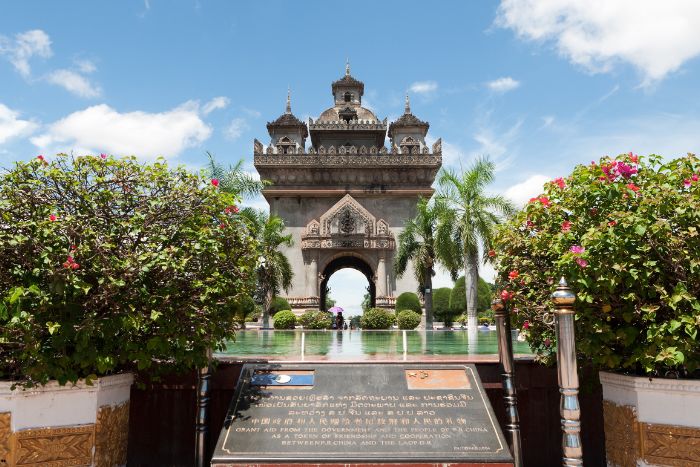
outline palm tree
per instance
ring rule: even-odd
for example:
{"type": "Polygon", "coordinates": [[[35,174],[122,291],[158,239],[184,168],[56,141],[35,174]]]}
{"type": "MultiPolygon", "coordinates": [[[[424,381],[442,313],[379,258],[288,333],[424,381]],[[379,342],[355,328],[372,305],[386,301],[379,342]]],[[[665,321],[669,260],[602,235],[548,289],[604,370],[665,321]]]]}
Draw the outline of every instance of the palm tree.
{"type": "Polygon", "coordinates": [[[512,203],[501,195],[490,196],[485,193],[486,186],[493,181],[495,166],[488,158],[480,158],[466,171],[460,175],[452,170],[442,170],[439,179],[440,191],[437,198],[443,200],[447,207],[441,214],[437,236],[440,243],[449,241],[460,254],[452,258],[453,262],[447,266],[451,270],[464,268],[468,324],[471,329],[475,329],[477,325],[477,291],[479,263],[479,251],[483,251],[484,259],[491,248],[496,226],[506,217],[514,213],[515,209],[512,203]]]}
{"type": "Polygon", "coordinates": [[[408,220],[398,238],[398,249],[394,264],[394,272],[400,278],[407,269],[409,261],[412,261],[414,275],[420,286],[420,292],[424,298],[426,317],[426,328],[431,330],[433,325],[432,302],[432,278],[435,274],[434,267],[437,261],[444,263],[443,257],[450,255],[449,248],[453,248],[453,244],[448,242],[437,244],[434,234],[441,213],[444,209],[444,204],[440,199],[431,204],[427,199],[421,198],[418,203],[415,217],[408,220]]]}
{"type": "Polygon", "coordinates": [[[280,217],[252,208],[245,208],[240,211],[240,215],[246,220],[253,236],[258,240],[258,247],[259,263],[257,269],[257,294],[262,303],[263,311],[263,328],[269,328],[269,311],[272,300],[281,290],[287,291],[291,286],[293,274],[291,266],[286,256],[279,250],[280,246],[292,247],[293,243],[291,234],[284,235],[284,222],[280,217]]]}
{"type": "Polygon", "coordinates": [[[227,169],[222,165],[216,162],[214,156],[209,151],[205,152],[210,160],[204,170],[208,178],[219,179],[219,189],[230,193],[234,193],[246,197],[253,197],[258,195],[269,182],[259,180],[243,170],[243,160],[239,160],[235,165],[231,166],[227,169]]]}

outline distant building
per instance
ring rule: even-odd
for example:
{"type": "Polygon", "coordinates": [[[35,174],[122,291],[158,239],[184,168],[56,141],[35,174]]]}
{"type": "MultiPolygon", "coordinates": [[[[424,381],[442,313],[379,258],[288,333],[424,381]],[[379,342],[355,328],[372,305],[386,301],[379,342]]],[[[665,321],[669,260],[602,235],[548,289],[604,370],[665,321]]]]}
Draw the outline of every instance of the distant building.
{"type": "MultiPolygon", "coordinates": [[[[263,192],[272,213],[281,217],[294,240],[294,246],[283,250],[293,267],[294,279],[287,298],[295,310],[323,307],[327,282],[334,272],[347,267],[359,270],[367,277],[373,306],[393,307],[397,295],[406,291],[417,292],[418,286],[410,267],[401,279],[394,276],[392,268],[396,247],[396,239],[406,221],[415,215],[415,207],[419,197],[430,197],[434,191],[431,186],[441,165],[441,143],[439,139],[429,148],[425,140],[429,125],[412,114],[407,95],[404,114],[387,126],[387,118],[380,121],[372,111],[362,106],[364,84],[353,77],[347,64],[345,75],[331,85],[334,104],[315,120],[310,119],[306,125],[292,113],[289,94],[285,113],[267,125],[271,143],[266,147],[256,139],[254,143],[254,164],[262,179],[273,182],[263,192]],[[391,143],[388,149],[385,144],[387,134],[391,143]]],[[[357,290],[361,297],[365,291],[357,290]]]]}

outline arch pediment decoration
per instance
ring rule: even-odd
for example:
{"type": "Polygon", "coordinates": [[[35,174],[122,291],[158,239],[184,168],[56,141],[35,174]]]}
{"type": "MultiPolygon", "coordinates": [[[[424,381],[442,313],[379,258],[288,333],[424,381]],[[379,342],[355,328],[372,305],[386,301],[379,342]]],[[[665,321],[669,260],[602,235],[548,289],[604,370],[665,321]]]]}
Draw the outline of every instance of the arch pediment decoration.
{"type": "Polygon", "coordinates": [[[383,218],[379,220],[350,195],[348,193],[339,201],[321,216],[319,220],[313,219],[307,224],[305,232],[302,236],[302,249],[344,249],[348,248],[361,249],[395,249],[394,237],[387,222],[383,218]]]}

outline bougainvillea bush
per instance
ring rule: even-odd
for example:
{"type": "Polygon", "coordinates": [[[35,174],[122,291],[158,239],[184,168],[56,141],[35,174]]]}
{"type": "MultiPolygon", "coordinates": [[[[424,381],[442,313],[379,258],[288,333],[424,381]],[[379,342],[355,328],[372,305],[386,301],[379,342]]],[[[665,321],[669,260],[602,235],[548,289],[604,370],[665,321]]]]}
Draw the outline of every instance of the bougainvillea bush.
{"type": "Polygon", "coordinates": [[[631,153],[576,167],[571,175],[548,183],[543,194],[531,200],[498,234],[495,250],[489,253],[497,261],[501,294],[515,312],[514,318],[540,357],[552,361],[555,343],[550,295],[563,275],[576,295],[576,343],[578,352],[600,367],[637,374],[689,376],[698,370],[700,363],[700,203],[700,163],[694,154],[668,162],[655,154],[644,158],[631,153]]]}
{"type": "Polygon", "coordinates": [[[170,371],[196,367],[206,362],[206,349],[221,348],[224,339],[232,336],[236,301],[253,292],[256,244],[237,215],[236,196],[219,191],[217,180],[204,179],[181,168],[171,169],[161,160],[144,165],[131,158],[118,159],[104,155],[79,157],[60,155],[50,161],[41,156],[29,162],[20,162],[0,176],[0,378],[16,380],[29,386],[55,379],[62,383],[104,375],[123,370],[170,371]]]}

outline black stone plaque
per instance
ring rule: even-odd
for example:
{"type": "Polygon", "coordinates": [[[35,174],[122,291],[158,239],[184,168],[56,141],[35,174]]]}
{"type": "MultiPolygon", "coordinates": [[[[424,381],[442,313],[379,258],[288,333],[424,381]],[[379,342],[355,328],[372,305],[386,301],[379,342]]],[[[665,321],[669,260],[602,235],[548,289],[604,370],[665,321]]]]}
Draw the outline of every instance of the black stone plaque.
{"type": "Polygon", "coordinates": [[[212,465],[241,463],[312,462],[395,462],[510,463],[512,458],[474,366],[465,364],[291,364],[245,364],[212,460],[212,465]]]}

